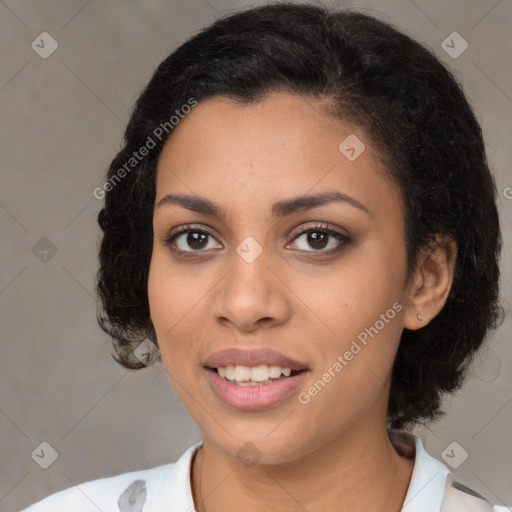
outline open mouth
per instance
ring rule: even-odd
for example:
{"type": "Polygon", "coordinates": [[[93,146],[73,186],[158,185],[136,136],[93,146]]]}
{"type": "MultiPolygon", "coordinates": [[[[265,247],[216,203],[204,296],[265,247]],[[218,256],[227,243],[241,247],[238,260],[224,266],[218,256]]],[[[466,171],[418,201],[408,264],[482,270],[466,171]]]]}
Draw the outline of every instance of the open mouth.
{"type": "Polygon", "coordinates": [[[212,368],[206,368],[216,373],[221,377],[233,384],[240,386],[254,386],[267,385],[277,381],[283,380],[294,376],[306,371],[306,369],[298,370],[293,370],[289,368],[285,368],[278,366],[260,365],[251,367],[245,366],[237,366],[229,365],[224,367],[212,368]]]}
{"type": "Polygon", "coordinates": [[[304,365],[292,361],[294,368],[263,364],[254,364],[250,366],[231,364],[225,361],[203,366],[208,375],[209,384],[214,393],[229,407],[238,411],[251,412],[259,411],[275,407],[291,398],[304,383],[306,376],[310,370],[304,365]]]}

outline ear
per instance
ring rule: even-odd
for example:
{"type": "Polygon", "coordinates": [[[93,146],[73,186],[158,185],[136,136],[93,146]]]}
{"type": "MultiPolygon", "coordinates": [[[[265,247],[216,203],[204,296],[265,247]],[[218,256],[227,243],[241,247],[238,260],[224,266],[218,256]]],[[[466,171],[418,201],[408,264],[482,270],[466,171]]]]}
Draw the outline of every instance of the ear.
{"type": "Polygon", "coordinates": [[[435,244],[420,253],[417,260],[415,270],[409,281],[404,314],[404,327],[413,330],[423,327],[429,323],[442,309],[446,302],[452,286],[457,252],[457,244],[452,238],[446,235],[435,234],[435,244]],[[417,315],[421,315],[421,321],[417,315]]]}

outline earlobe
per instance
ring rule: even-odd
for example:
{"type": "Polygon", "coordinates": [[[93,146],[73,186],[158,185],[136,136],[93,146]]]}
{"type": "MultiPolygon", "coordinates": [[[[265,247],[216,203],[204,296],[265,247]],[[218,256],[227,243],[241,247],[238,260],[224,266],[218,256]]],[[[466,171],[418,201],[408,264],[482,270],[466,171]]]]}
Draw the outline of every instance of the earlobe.
{"type": "Polygon", "coordinates": [[[453,282],[454,273],[457,254],[457,244],[450,236],[437,234],[434,246],[423,251],[419,256],[413,276],[411,276],[404,315],[404,327],[413,330],[419,329],[429,323],[443,308],[449,295],[453,282]]]}

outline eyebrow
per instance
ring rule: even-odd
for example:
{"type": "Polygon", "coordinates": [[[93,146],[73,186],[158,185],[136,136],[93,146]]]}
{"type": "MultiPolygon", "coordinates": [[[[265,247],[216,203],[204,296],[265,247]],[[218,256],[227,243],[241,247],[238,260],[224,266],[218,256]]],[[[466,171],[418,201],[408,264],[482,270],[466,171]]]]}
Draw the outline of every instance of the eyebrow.
{"type": "MultiPolygon", "coordinates": [[[[285,200],[275,202],[272,206],[272,214],[274,218],[280,218],[301,211],[307,210],[334,202],[343,202],[351,205],[369,214],[368,210],[364,205],[351,196],[335,191],[312,195],[305,195],[285,200]]],[[[159,208],[166,205],[179,205],[188,210],[203,214],[215,216],[222,219],[227,217],[226,211],[219,205],[203,197],[178,194],[179,195],[170,194],[162,198],[157,204],[155,209],[159,208]]]]}

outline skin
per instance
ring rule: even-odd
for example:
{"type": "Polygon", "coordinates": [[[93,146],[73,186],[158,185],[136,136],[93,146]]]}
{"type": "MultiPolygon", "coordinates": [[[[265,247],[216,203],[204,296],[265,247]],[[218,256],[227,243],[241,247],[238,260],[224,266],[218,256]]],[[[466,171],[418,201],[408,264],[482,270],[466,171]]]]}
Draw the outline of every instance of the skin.
{"type": "Polygon", "coordinates": [[[168,194],[197,195],[211,200],[226,209],[226,219],[191,211],[172,203],[154,209],[154,242],[148,284],[150,310],[164,366],[175,390],[203,434],[203,447],[195,455],[191,473],[195,508],[200,512],[247,510],[291,510],[317,512],[342,508],[353,511],[400,511],[408,488],[414,462],[399,455],[387,437],[387,407],[391,369],[403,328],[421,329],[442,309],[452,284],[454,260],[446,241],[434,252],[421,254],[414,272],[407,281],[403,209],[399,190],[383,177],[379,155],[362,129],[328,116],[321,101],[284,92],[271,92],[258,105],[242,106],[220,96],[201,101],[173,130],[158,161],[156,202],[168,194]],[[308,404],[301,404],[295,395],[279,405],[262,411],[242,412],[226,406],[211,388],[203,362],[207,356],[226,348],[271,348],[307,364],[310,370],[300,391],[307,390],[348,349],[357,335],[377,322],[397,301],[403,308],[308,404]],[[275,220],[270,209],[275,201],[334,190],[353,197],[368,209],[368,213],[347,203],[333,202],[275,220]],[[175,228],[190,223],[208,227],[215,233],[199,246],[189,246],[186,233],[173,244],[194,257],[188,259],[171,251],[165,241],[175,228]],[[297,233],[322,222],[353,240],[338,252],[329,254],[340,242],[331,236],[325,246],[308,244],[308,236],[297,233]],[[355,134],[367,147],[355,161],[349,161],[337,148],[349,134],[355,134]],[[237,254],[236,247],[249,235],[263,247],[263,253],[250,264],[237,254]],[[259,458],[254,466],[244,463],[236,454],[249,442],[257,448],[259,458]]]}

